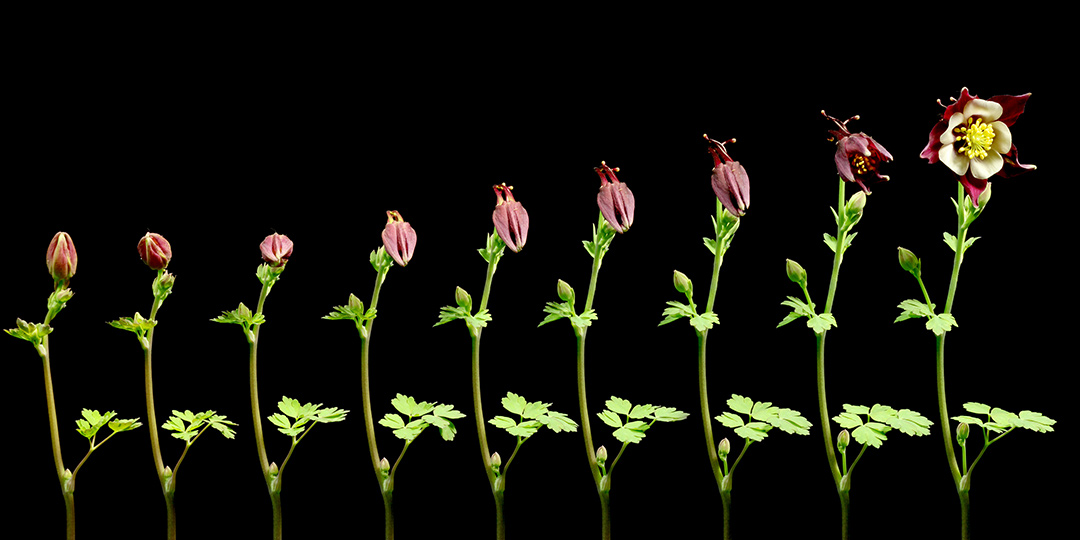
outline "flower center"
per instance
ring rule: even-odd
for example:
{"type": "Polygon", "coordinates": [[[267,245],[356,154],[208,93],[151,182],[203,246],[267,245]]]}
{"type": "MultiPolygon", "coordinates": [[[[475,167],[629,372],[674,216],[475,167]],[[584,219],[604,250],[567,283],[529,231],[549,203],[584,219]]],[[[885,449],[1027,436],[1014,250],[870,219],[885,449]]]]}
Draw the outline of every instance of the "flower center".
{"type": "Polygon", "coordinates": [[[853,154],[850,160],[852,169],[855,174],[860,175],[866,174],[876,168],[876,160],[871,156],[868,157],[861,154],[853,154]]]}
{"type": "Polygon", "coordinates": [[[964,125],[959,126],[953,130],[957,135],[957,143],[963,144],[956,152],[966,155],[970,159],[985,159],[988,155],[988,150],[994,142],[995,132],[991,124],[983,123],[982,118],[969,118],[964,125]]]}

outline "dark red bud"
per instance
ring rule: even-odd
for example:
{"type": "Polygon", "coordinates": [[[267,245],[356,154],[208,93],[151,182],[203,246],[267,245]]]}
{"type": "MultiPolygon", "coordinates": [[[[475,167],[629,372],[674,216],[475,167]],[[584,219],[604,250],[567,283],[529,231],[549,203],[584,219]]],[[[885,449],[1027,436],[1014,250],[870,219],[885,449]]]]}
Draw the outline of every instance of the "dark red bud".
{"type": "Polygon", "coordinates": [[[140,257],[144,263],[154,270],[161,270],[167,268],[172,256],[171,247],[168,241],[161,234],[147,232],[145,236],[141,238],[137,245],[137,249],[140,257]]]}
{"type": "Polygon", "coordinates": [[[61,282],[65,288],[68,280],[75,274],[77,265],[77,254],[72,240],[69,234],[65,232],[58,232],[53,237],[48,248],[46,258],[47,267],[55,282],[61,282]]]}

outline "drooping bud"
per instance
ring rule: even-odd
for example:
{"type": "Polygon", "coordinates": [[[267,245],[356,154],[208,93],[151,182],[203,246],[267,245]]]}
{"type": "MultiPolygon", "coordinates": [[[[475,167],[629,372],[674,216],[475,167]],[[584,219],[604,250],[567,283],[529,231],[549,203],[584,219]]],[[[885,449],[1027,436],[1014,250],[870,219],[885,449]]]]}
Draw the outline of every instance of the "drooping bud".
{"type": "Polygon", "coordinates": [[[844,429],[838,434],[837,439],[837,448],[842,455],[850,444],[850,435],[848,430],[844,429]]]}
{"type": "Polygon", "coordinates": [[[523,248],[526,241],[529,224],[528,214],[520,203],[515,200],[512,191],[513,187],[504,184],[492,186],[497,196],[497,203],[492,218],[498,235],[512,251],[518,252],[523,248]]]}
{"type": "Polygon", "coordinates": [[[404,220],[400,213],[396,211],[387,211],[388,221],[382,233],[383,243],[386,251],[398,265],[405,267],[412,257],[416,242],[416,234],[410,224],[404,220]]]}
{"type": "Polygon", "coordinates": [[[742,217],[749,205],[749,186],[747,173],[742,165],[737,161],[732,160],[726,151],[725,144],[737,142],[735,138],[722,142],[714,140],[704,135],[710,146],[709,151],[713,158],[714,164],[711,181],[714,193],[723,206],[735,217],[742,217]]]}
{"type": "Polygon", "coordinates": [[[686,294],[692,294],[693,287],[690,279],[686,275],[676,269],[674,272],[674,286],[678,292],[686,294]]]}
{"type": "Polygon", "coordinates": [[[966,440],[969,436],[970,432],[970,426],[966,423],[960,423],[957,428],[956,436],[958,444],[962,447],[965,445],[966,440]]]}
{"type": "Polygon", "coordinates": [[[718,445],[718,454],[721,460],[725,460],[731,449],[730,441],[726,438],[723,438],[718,445]]]}
{"type": "Polygon", "coordinates": [[[47,267],[54,280],[55,284],[66,287],[69,280],[76,272],[77,262],[77,254],[72,240],[69,234],[65,232],[58,232],[53,237],[48,248],[46,258],[47,267]]]}
{"type": "Polygon", "coordinates": [[[566,282],[560,279],[557,285],[557,293],[560,299],[564,301],[573,303],[572,300],[574,297],[574,291],[572,287],[566,282]]]}
{"type": "Polygon", "coordinates": [[[788,277],[791,281],[800,285],[800,287],[805,287],[807,278],[807,273],[798,263],[790,259],[786,259],[786,272],[788,277]]]}
{"type": "Polygon", "coordinates": [[[614,173],[619,171],[618,167],[613,169],[601,161],[601,167],[594,168],[601,180],[601,185],[597,199],[600,210],[607,223],[618,233],[622,233],[628,230],[632,224],[634,216],[635,204],[634,196],[628,187],[617,179],[614,173]]]}
{"type": "Polygon", "coordinates": [[[455,291],[455,301],[459,307],[463,308],[467,311],[471,312],[472,307],[471,296],[462,288],[458,286],[455,291]]]}
{"type": "Polygon", "coordinates": [[[913,252],[902,247],[898,247],[898,256],[900,265],[903,269],[916,275],[920,275],[921,269],[921,261],[917,258],[913,252]]]}
{"type": "Polygon", "coordinates": [[[171,247],[168,241],[160,234],[147,232],[139,241],[137,245],[137,250],[142,261],[153,270],[161,270],[167,268],[172,256],[171,247]]]}
{"type": "Polygon", "coordinates": [[[272,266],[277,267],[283,266],[291,256],[293,252],[293,242],[285,235],[275,233],[266,237],[260,245],[260,251],[265,262],[272,266]]]}

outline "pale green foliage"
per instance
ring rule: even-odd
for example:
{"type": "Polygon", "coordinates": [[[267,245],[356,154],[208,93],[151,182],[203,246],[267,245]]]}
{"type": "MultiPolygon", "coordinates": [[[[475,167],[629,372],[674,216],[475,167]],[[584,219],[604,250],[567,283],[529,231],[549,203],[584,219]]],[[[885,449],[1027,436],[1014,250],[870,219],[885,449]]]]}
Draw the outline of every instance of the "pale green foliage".
{"type": "Polygon", "coordinates": [[[124,330],[131,331],[141,336],[158,324],[156,321],[143,318],[140,313],[136,312],[134,317],[125,317],[108,323],[112,326],[124,330]]]}
{"type": "MultiPolygon", "coordinates": [[[[835,237],[827,233],[824,233],[824,240],[832,252],[836,253],[836,247],[837,241],[835,237]]],[[[853,231],[851,234],[845,236],[844,244],[842,247],[842,253],[846,251],[851,245],[854,238],[858,233],[853,231]]],[[[835,216],[835,210],[833,210],[834,214],[835,216]]]]}
{"type": "Polygon", "coordinates": [[[993,432],[1005,432],[1018,427],[1040,432],[1054,432],[1053,426],[1057,421],[1036,412],[1023,410],[1018,415],[998,408],[994,408],[980,403],[969,402],[964,404],[965,410],[974,414],[987,415],[986,421],[976,417],[965,415],[956,416],[951,419],[971,425],[976,425],[993,432]]]}
{"type": "Polygon", "coordinates": [[[518,420],[504,416],[496,416],[489,420],[492,425],[505,430],[512,435],[524,439],[532,436],[541,428],[546,426],[556,433],[566,431],[577,431],[578,424],[564,414],[549,409],[551,403],[535,402],[529,402],[519,395],[509,392],[502,400],[503,407],[512,414],[518,415],[518,420]]]}
{"type": "Polygon", "coordinates": [[[917,300],[909,299],[901,302],[897,307],[904,311],[893,323],[913,318],[918,318],[927,317],[926,328],[932,331],[937,335],[942,335],[953,327],[958,326],[954,317],[949,313],[935,314],[934,311],[936,305],[932,303],[928,305],[917,300]]]}
{"type": "Polygon", "coordinates": [[[460,319],[465,321],[467,325],[473,328],[484,328],[492,319],[487,309],[480,310],[474,315],[470,313],[468,309],[458,306],[444,306],[440,308],[440,320],[433,326],[438,326],[456,320],[460,319]]]}
{"type": "Polygon", "coordinates": [[[592,258],[602,257],[608,250],[617,232],[609,225],[605,219],[601,216],[598,221],[600,225],[599,235],[597,230],[597,226],[593,224],[593,241],[582,241],[585,248],[592,258]]]}
{"type": "Polygon", "coordinates": [[[413,397],[397,394],[391,402],[395,409],[408,418],[407,422],[398,415],[391,413],[386,414],[378,423],[392,429],[395,436],[409,442],[413,441],[428,427],[432,425],[437,427],[443,439],[448,441],[453,440],[457,429],[451,420],[465,417],[464,414],[454,409],[453,405],[423,402],[417,402],[413,397]]]}
{"type": "Polygon", "coordinates": [[[542,326],[548,323],[564,318],[569,318],[572,325],[578,328],[584,328],[590,326],[592,321],[597,319],[595,311],[591,309],[587,310],[579,315],[575,313],[574,308],[569,302],[565,302],[557,303],[549,301],[543,311],[548,314],[542,322],[537,326],[542,326]]]}
{"type": "Polygon", "coordinates": [[[42,323],[29,323],[21,319],[16,320],[17,328],[5,329],[5,332],[14,337],[31,342],[35,347],[41,344],[44,337],[51,333],[53,330],[50,325],[42,323]]]}
{"type": "Polygon", "coordinates": [[[370,308],[365,311],[363,302],[358,299],[355,295],[350,294],[348,304],[343,306],[334,306],[334,311],[323,317],[323,319],[332,320],[352,320],[361,333],[362,337],[366,338],[366,331],[364,327],[365,322],[376,318],[377,309],[370,308]]]}
{"type": "Polygon", "coordinates": [[[788,296],[789,299],[780,303],[790,307],[794,310],[786,316],[777,326],[778,328],[802,317],[808,317],[807,327],[811,328],[816,334],[820,334],[837,325],[835,318],[831,313],[815,314],[815,303],[806,303],[793,296],[788,296]]]}
{"type": "Polygon", "coordinates": [[[833,418],[842,428],[854,430],[850,434],[858,443],[875,447],[880,447],[887,438],[885,434],[894,428],[908,435],[922,436],[930,433],[929,428],[934,423],[916,412],[906,409],[897,410],[885,405],[876,404],[871,408],[856,405],[844,404],[845,412],[841,413],[833,418]],[[864,422],[862,415],[869,416],[864,422]]]}
{"type": "Polygon", "coordinates": [[[487,263],[496,265],[500,259],[504,252],[506,245],[498,235],[489,233],[487,236],[485,248],[479,249],[477,250],[487,263]]]}
{"type": "Polygon", "coordinates": [[[189,410],[181,411],[173,410],[172,415],[161,427],[166,430],[177,431],[171,435],[190,444],[207,428],[212,427],[221,433],[225,437],[232,440],[235,436],[235,432],[230,426],[238,425],[234,422],[228,421],[226,416],[217,414],[212,410],[199,413],[193,413],[189,410]]]}
{"type": "Polygon", "coordinates": [[[613,396],[606,402],[607,409],[596,414],[602,421],[615,429],[613,436],[618,440],[625,443],[638,443],[645,437],[645,433],[655,421],[668,422],[683,420],[690,415],[674,408],[649,405],[633,405],[626,400],[613,396]]]}
{"type": "Polygon", "coordinates": [[[735,413],[726,411],[714,418],[725,426],[733,429],[738,436],[755,441],[764,440],[770,430],[775,427],[787,433],[807,435],[812,424],[808,421],[797,411],[773,406],[770,402],[755,402],[749,398],[733,394],[727,402],[728,407],[735,413]],[[738,414],[747,415],[746,421],[738,414]]]}
{"type": "Polygon", "coordinates": [[[715,324],[719,324],[719,320],[716,314],[712,312],[706,312],[701,314],[697,314],[692,306],[673,301],[666,302],[670,307],[666,308],[663,313],[665,319],[658,325],[664,325],[685,317],[690,319],[689,322],[694,329],[699,332],[703,332],[709,329],[715,324]]]}
{"type": "Polygon", "coordinates": [[[129,431],[141,426],[138,418],[134,419],[122,419],[112,420],[117,414],[112,411],[108,411],[104,415],[96,410],[82,409],[82,419],[76,419],[77,432],[88,439],[93,440],[99,430],[107,424],[111,431],[118,432],[129,431]]]}
{"type": "MultiPolygon", "coordinates": [[[[945,243],[956,253],[958,241],[957,238],[948,232],[943,233],[945,243]]],[[[973,237],[966,240],[963,247],[963,251],[966,252],[976,240],[981,237],[973,237]]]]}
{"type": "Polygon", "coordinates": [[[283,396],[282,400],[278,403],[278,407],[281,412],[270,415],[267,419],[276,426],[284,434],[295,438],[312,426],[304,427],[309,423],[321,423],[338,422],[344,420],[349,411],[332,407],[322,408],[322,404],[310,404],[300,405],[299,401],[283,396]]]}

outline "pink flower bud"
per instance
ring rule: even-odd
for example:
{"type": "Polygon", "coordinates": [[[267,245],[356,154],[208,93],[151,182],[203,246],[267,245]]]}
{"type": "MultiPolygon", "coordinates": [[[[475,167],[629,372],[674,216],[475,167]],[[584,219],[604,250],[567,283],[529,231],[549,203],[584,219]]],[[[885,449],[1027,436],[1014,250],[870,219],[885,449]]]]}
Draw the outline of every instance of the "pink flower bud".
{"type": "Polygon", "coordinates": [[[293,251],[293,242],[285,235],[275,233],[266,237],[260,246],[261,253],[265,262],[275,267],[284,265],[291,256],[293,251]]]}
{"type": "Polygon", "coordinates": [[[164,237],[159,234],[147,232],[145,236],[141,238],[137,245],[137,249],[141,259],[146,264],[153,270],[161,270],[167,268],[172,256],[171,247],[168,241],[164,237]]]}
{"type": "Polygon", "coordinates": [[[601,167],[594,168],[601,180],[601,186],[597,197],[598,205],[603,216],[610,226],[618,232],[622,233],[629,229],[633,221],[635,206],[634,196],[628,187],[617,179],[614,174],[619,168],[609,168],[605,162],[601,162],[601,167]]]}
{"type": "Polygon", "coordinates": [[[504,184],[493,186],[497,197],[497,204],[492,216],[497,233],[504,243],[514,252],[519,252],[524,245],[526,241],[529,224],[528,214],[520,203],[515,200],[512,191],[513,187],[504,184]]]}
{"type": "Polygon", "coordinates": [[[726,151],[725,143],[737,141],[732,139],[722,142],[711,139],[706,135],[704,135],[710,146],[709,151],[713,155],[714,165],[711,182],[714,193],[728,212],[737,217],[743,216],[749,205],[749,186],[747,174],[742,165],[737,161],[732,160],[726,151]]]}
{"type": "Polygon", "coordinates": [[[400,213],[396,211],[387,211],[388,221],[382,233],[383,244],[387,252],[398,265],[405,267],[412,257],[416,242],[416,234],[410,224],[404,220],[400,213]]]}
{"type": "Polygon", "coordinates": [[[63,287],[67,286],[68,280],[75,274],[77,265],[77,254],[72,240],[69,234],[64,232],[58,232],[53,237],[48,248],[46,258],[47,267],[55,282],[61,283],[63,287]]]}

